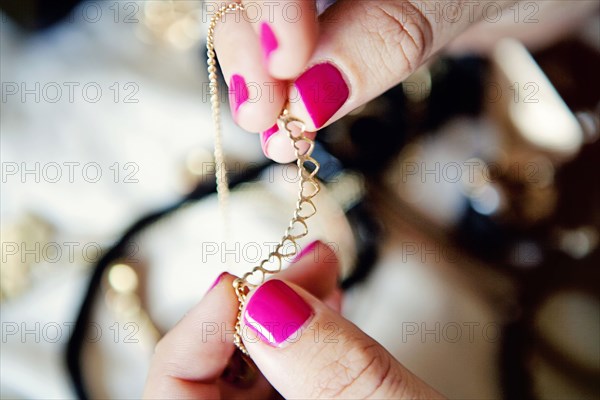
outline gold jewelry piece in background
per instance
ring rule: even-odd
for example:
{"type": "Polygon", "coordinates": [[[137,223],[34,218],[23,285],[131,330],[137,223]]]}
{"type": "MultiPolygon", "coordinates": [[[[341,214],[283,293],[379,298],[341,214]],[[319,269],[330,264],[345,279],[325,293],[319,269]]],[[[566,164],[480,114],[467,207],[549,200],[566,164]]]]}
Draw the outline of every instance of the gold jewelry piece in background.
{"type": "MultiPolygon", "coordinates": [[[[294,256],[298,250],[297,240],[309,234],[306,220],[316,214],[316,207],[312,200],[320,190],[320,186],[316,176],[321,165],[311,156],[314,149],[314,141],[305,136],[305,124],[300,120],[290,115],[285,109],[277,120],[279,130],[287,134],[293,145],[297,159],[299,185],[298,198],[293,215],[283,236],[273,251],[255,267],[240,278],[236,279],[233,284],[239,302],[239,306],[234,337],[234,343],[244,354],[248,354],[242,340],[241,323],[242,312],[246,297],[251,290],[262,283],[267,275],[274,274],[282,270],[283,258],[294,256]],[[307,164],[312,165],[312,172],[307,169],[307,164]]],[[[238,3],[231,3],[223,6],[212,16],[208,30],[207,41],[208,71],[212,117],[215,129],[215,144],[214,155],[216,166],[216,175],[218,200],[222,215],[226,218],[229,193],[228,183],[222,146],[222,136],[220,118],[220,107],[214,39],[215,28],[217,24],[227,13],[245,10],[243,5],[238,3]]]]}

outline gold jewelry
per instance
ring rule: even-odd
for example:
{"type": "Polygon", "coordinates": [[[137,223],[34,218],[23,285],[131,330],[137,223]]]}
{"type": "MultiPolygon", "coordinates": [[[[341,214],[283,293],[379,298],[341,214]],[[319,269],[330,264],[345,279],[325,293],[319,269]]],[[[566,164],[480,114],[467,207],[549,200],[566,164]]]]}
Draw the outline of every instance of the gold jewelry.
{"type": "MultiPolygon", "coordinates": [[[[294,256],[298,250],[297,240],[309,234],[306,220],[316,214],[316,207],[312,200],[320,190],[320,186],[316,176],[321,165],[311,156],[314,149],[314,141],[305,136],[305,125],[301,120],[293,117],[286,108],[276,120],[280,131],[285,131],[293,146],[297,160],[299,184],[298,197],[293,215],[283,236],[274,250],[263,260],[251,270],[235,280],[233,284],[239,303],[237,319],[235,327],[234,343],[244,354],[249,355],[242,341],[241,320],[243,307],[249,291],[261,284],[267,276],[281,271],[283,258],[294,256]],[[290,252],[286,251],[289,246],[294,247],[290,252]],[[311,172],[307,166],[312,165],[311,172]]],[[[209,25],[207,37],[207,46],[209,85],[211,97],[212,117],[215,129],[215,144],[214,155],[216,166],[216,174],[218,198],[221,211],[225,216],[229,194],[229,190],[221,140],[220,105],[218,91],[216,56],[214,48],[214,31],[217,24],[228,12],[244,11],[244,6],[239,3],[231,3],[221,7],[212,17],[209,25]]]]}

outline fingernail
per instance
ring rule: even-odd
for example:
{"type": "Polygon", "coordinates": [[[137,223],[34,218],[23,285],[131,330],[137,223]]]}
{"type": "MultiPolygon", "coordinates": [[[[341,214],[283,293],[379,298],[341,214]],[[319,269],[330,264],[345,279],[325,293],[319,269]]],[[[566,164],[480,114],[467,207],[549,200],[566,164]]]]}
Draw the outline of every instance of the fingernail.
{"type": "Polygon", "coordinates": [[[341,73],[336,67],[329,63],[323,63],[315,65],[306,71],[296,80],[295,85],[309,114],[315,125],[318,128],[325,124],[339,109],[345,103],[349,96],[349,89],[341,73]]]}
{"type": "Polygon", "coordinates": [[[262,132],[260,135],[261,145],[263,152],[265,156],[269,157],[268,148],[268,143],[270,139],[274,134],[278,132],[279,128],[277,124],[276,124],[266,131],[262,132]]]}
{"type": "Polygon", "coordinates": [[[315,240],[307,245],[303,248],[301,250],[292,260],[291,263],[294,263],[302,259],[306,256],[314,251],[316,247],[322,241],[318,240],[315,240]]]}
{"type": "Polygon", "coordinates": [[[214,288],[214,287],[218,285],[221,280],[223,279],[223,277],[227,275],[227,272],[222,272],[215,280],[210,286],[208,290],[206,291],[208,292],[214,288]]]}
{"type": "Polygon", "coordinates": [[[235,74],[230,77],[229,92],[229,100],[233,115],[236,120],[237,116],[240,106],[248,100],[249,96],[247,87],[244,79],[241,75],[235,74]]]}
{"type": "Polygon", "coordinates": [[[296,334],[314,314],[312,309],[298,294],[282,281],[278,280],[268,280],[257,289],[250,299],[246,307],[244,318],[245,324],[256,333],[262,340],[271,345],[278,347],[296,334]]]}
{"type": "Polygon", "coordinates": [[[260,29],[260,39],[262,47],[265,64],[268,64],[269,59],[272,52],[278,48],[278,42],[273,31],[268,23],[262,22],[260,29]]]}

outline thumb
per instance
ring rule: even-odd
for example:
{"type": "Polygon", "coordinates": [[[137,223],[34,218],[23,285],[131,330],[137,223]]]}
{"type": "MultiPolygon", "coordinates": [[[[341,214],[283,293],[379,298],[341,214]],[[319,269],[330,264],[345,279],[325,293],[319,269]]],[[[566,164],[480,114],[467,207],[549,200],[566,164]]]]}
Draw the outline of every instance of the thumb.
{"type": "Polygon", "coordinates": [[[244,342],[253,360],[272,386],[285,398],[399,398],[422,399],[442,398],[442,396],[429,387],[400,364],[378,343],[326,305],[296,285],[279,280],[268,280],[251,294],[244,310],[242,332],[244,342]]]}
{"type": "MultiPolygon", "coordinates": [[[[368,1],[338,0],[319,17],[319,39],[314,52],[307,64],[308,68],[290,85],[288,92],[290,114],[304,121],[307,131],[313,132],[333,122],[378,96],[405,79],[432,55],[472,24],[480,20],[489,12],[497,11],[517,0],[486,0],[461,2],[432,0],[372,0],[368,1]]],[[[265,155],[278,162],[289,162],[295,158],[287,136],[279,132],[276,126],[261,134],[261,141],[265,155]]]]}
{"type": "Polygon", "coordinates": [[[290,113],[306,122],[309,131],[320,128],[343,116],[404,80],[433,54],[489,12],[489,8],[498,11],[517,0],[483,0],[476,2],[447,2],[436,0],[379,0],[367,1],[341,0],[332,5],[319,19],[320,36],[315,50],[308,64],[309,68],[299,76],[289,90],[290,113]]]}

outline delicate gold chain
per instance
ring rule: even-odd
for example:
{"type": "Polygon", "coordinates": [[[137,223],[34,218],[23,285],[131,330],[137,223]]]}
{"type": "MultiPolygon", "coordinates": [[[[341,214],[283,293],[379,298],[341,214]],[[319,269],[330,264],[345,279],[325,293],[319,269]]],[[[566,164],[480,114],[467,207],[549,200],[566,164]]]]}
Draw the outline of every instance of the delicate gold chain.
{"type": "MultiPolygon", "coordinates": [[[[285,132],[291,141],[297,158],[299,190],[295,209],[292,217],[284,234],[273,251],[256,266],[232,283],[239,302],[237,320],[235,326],[234,343],[244,354],[248,354],[242,340],[241,322],[242,312],[246,297],[251,290],[262,283],[267,275],[274,274],[281,271],[284,258],[294,256],[298,250],[297,240],[304,237],[308,234],[308,228],[306,220],[316,214],[316,207],[312,200],[320,190],[320,186],[316,176],[321,165],[311,156],[314,149],[314,141],[305,136],[305,124],[300,120],[290,115],[285,109],[278,118],[277,123],[280,131],[285,132]],[[307,167],[312,165],[311,172],[307,167]]],[[[214,31],[218,21],[222,19],[226,13],[245,10],[241,3],[231,3],[222,7],[211,17],[207,38],[207,45],[209,84],[211,97],[212,117],[215,128],[215,149],[214,154],[216,166],[216,175],[219,204],[224,214],[229,195],[229,190],[224,161],[221,138],[220,109],[218,90],[216,59],[214,47],[214,31]]]]}
{"type": "Polygon", "coordinates": [[[221,7],[215,15],[211,19],[207,35],[207,58],[210,98],[213,124],[215,129],[214,136],[214,154],[218,201],[222,219],[225,224],[224,231],[227,238],[228,225],[227,216],[227,210],[229,198],[229,190],[228,181],[224,159],[222,144],[222,140],[220,110],[220,102],[218,90],[218,80],[216,60],[216,55],[214,47],[214,32],[217,22],[223,17],[225,13],[243,9],[243,5],[236,3],[230,3],[229,5],[221,7]]]}

